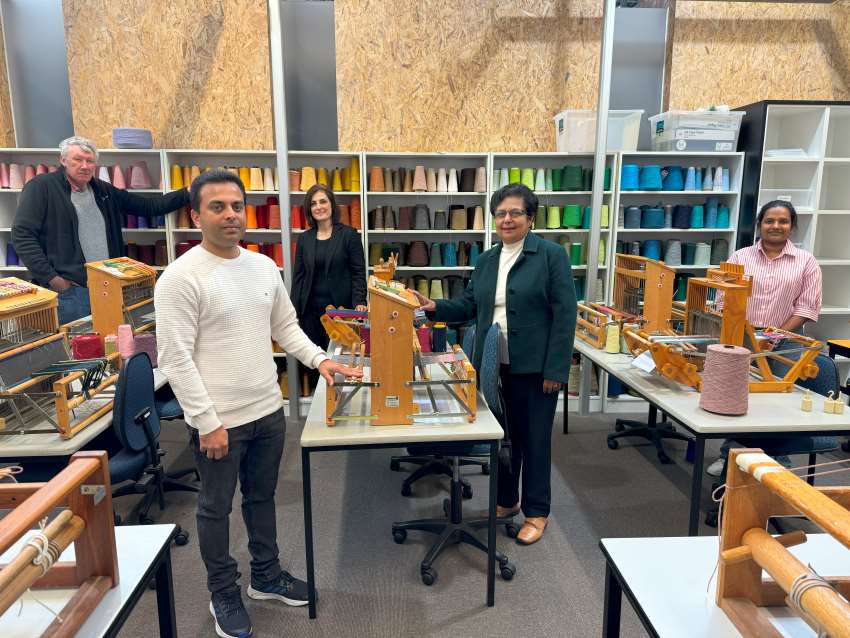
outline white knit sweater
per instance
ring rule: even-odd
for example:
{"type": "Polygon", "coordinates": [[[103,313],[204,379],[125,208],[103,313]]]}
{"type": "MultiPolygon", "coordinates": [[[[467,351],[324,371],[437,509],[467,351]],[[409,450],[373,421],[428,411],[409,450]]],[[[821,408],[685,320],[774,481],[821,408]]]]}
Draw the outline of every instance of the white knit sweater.
{"type": "Polygon", "coordinates": [[[199,430],[199,434],[207,434],[221,426],[232,428],[258,419],[280,409],[282,402],[272,350],[272,339],[306,365],[316,367],[327,357],[320,348],[311,342],[298,325],[296,314],[275,263],[267,257],[241,248],[238,258],[221,259],[200,246],[195,246],[168,266],[155,287],[156,320],[159,368],[167,378],[183,410],[186,422],[199,430]]]}

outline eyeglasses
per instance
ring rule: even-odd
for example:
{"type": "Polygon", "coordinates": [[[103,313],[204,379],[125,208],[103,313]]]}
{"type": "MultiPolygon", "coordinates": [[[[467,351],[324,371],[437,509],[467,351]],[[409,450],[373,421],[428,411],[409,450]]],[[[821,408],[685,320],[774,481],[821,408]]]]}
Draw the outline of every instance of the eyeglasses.
{"type": "Polygon", "coordinates": [[[507,211],[503,210],[496,210],[493,214],[495,218],[499,219],[503,219],[507,216],[513,219],[518,219],[526,215],[526,212],[523,210],[511,210],[507,211]]]}

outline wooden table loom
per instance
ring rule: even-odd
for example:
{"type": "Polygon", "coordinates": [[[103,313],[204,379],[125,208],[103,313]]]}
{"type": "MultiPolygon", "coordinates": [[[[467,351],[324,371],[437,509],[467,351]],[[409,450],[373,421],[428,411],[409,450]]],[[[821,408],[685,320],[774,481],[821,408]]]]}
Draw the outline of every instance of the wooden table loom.
{"type": "MultiPolygon", "coordinates": [[[[57,507],[66,507],[42,531],[48,546],[32,541],[22,548],[17,557],[0,569],[0,615],[9,609],[30,588],[79,588],[41,637],[73,637],[108,591],[119,583],[118,564],[107,453],[102,451],[74,453],[68,466],[47,483],[0,483],[0,509],[15,508],[0,521],[0,554],[5,553],[57,507]],[[58,557],[73,542],[76,562],[57,562],[58,557]],[[40,564],[33,562],[41,558],[47,561],[40,564]]],[[[34,599],[25,604],[38,604],[34,599]]]]}
{"type": "Polygon", "coordinates": [[[758,449],[734,449],[730,451],[723,505],[716,601],[745,638],[782,638],[780,634],[758,607],[789,605],[816,633],[834,638],[850,638],[850,575],[818,575],[784,548],[806,542],[805,532],[797,531],[775,537],[765,531],[770,516],[804,515],[850,550],[850,487],[815,487],[786,469],[758,449]],[[762,580],[762,569],[769,574],[770,579],[762,580]]]}
{"type": "Polygon", "coordinates": [[[103,336],[116,333],[120,324],[130,324],[135,334],[155,329],[154,306],[154,288],[156,281],[156,271],[149,265],[124,257],[86,263],[88,286],[92,315],[93,330],[103,336]]]}

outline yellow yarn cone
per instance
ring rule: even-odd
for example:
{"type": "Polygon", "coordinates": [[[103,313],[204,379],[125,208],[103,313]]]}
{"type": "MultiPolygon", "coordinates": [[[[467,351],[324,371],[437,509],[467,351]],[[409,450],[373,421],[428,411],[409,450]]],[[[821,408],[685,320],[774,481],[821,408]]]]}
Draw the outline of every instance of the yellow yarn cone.
{"type": "Polygon", "coordinates": [[[344,167],[341,172],[342,180],[342,189],[346,191],[351,191],[351,181],[350,170],[348,167],[344,167]]]}
{"type": "Polygon", "coordinates": [[[332,181],[331,189],[336,192],[344,190],[343,189],[341,174],[340,170],[337,168],[333,169],[331,183],[332,181]]]}
{"type": "Polygon", "coordinates": [[[547,209],[547,220],[546,227],[549,229],[556,229],[561,227],[561,208],[557,206],[549,206],[547,209]]]}
{"type": "Polygon", "coordinates": [[[354,191],[359,191],[361,187],[361,178],[360,173],[359,158],[353,157],[350,162],[349,167],[351,183],[349,190],[354,191]]]}
{"type": "Polygon", "coordinates": [[[183,178],[183,182],[184,186],[189,187],[192,181],[191,174],[191,167],[189,166],[182,167],[183,178]]]}
{"type": "Polygon", "coordinates": [[[178,165],[171,165],[170,187],[174,190],[178,190],[184,187],[183,178],[182,168],[178,165]]]}
{"type": "Polygon", "coordinates": [[[323,167],[319,167],[318,172],[317,179],[317,183],[325,186],[329,186],[329,181],[327,169],[323,167]]]}
{"type": "Polygon", "coordinates": [[[191,179],[190,183],[195,179],[200,176],[200,170],[199,166],[195,165],[193,165],[190,170],[190,179],[191,179]]]}
{"type": "Polygon", "coordinates": [[[274,190],[279,190],[279,180],[278,171],[276,167],[274,167],[273,170],[273,180],[274,190]]]}
{"type": "Polygon", "coordinates": [[[601,207],[601,222],[600,224],[601,228],[609,228],[609,209],[607,204],[603,204],[601,207]]]}
{"type": "Polygon", "coordinates": [[[239,167],[237,173],[244,186],[246,190],[250,188],[250,169],[247,167],[239,167]]]}
{"type": "Polygon", "coordinates": [[[300,191],[306,191],[317,183],[315,169],[312,167],[304,166],[301,170],[301,176],[300,191]]]}
{"type": "Polygon", "coordinates": [[[263,179],[262,170],[258,167],[250,167],[250,183],[249,190],[263,190],[263,179]]]}

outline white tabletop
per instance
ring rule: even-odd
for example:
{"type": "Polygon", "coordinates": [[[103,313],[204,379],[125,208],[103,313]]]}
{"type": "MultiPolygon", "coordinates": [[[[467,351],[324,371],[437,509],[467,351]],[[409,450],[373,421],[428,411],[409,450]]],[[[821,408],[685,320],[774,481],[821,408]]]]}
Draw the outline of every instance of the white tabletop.
{"type": "MultiPolygon", "coordinates": [[[[602,539],[602,543],[634,597],[659,636],[675,638],[737,638],[741,635],[723,611],[715,604],[716,575],[711,579],[718,553],[718,537],[704,536],[698,537],[602,539]]],[[[789,548],[791,553],[824,577],[850,574],[850,552],[827,534],[811,534],[805,544],[789,548]]],[[[770,616],[772,622],[783,636],[790,638],[815,637],[815,633],[787,608],[763,608],[770,616]]]]}
{"type": "MultiPolygon", "coordinates": [[[[320,377],[301,437],[301,447],[316,448],[341,445],[360,445],[397,444],[402,447],[412,443],[488,440],[503,439],[503,429],[487,407],[480,393],[478,397],[476,419],[471,423],[464,417],[447,417],[418,420],[411,425],[372,426],[368,421],[342,421],[332,427],[325,424],[325,405],[326,381],[320,377]]],[[[368,414],[368,389],[363,388],[345,408],[345,414],[368,414]]],[[[441,388],[433,389],[439,411],[456,412],[461,411],[460,405],[441,388]]],[[[424,387],[416,387],[413,398],[423,413],[433,411],[424,387]]]]}
{"type": "Polygon", "coordinates": [[[850,430],[850,409],[846,409],[843,415],[827,414],[822,411],[823,397],[814,395],[814,411],[805,413],[800,409],[803,392],[798,388],[788,393],[750,393],[748,413],[743,416],[723,416],[706,411],[698,406],[700,394],[692,389],[665,378],[656,373],[647,373],[631,365],[632,357],[624,354],[610,354],[595,348],[577,338],[574,349],[640,393],[652,399],[656,406],[693,431],[702,434],[765,433],[789,431],[821,431],[850,430]]]}
{"type": "MultiPolygon", "coordinates": [[[[58,432],[0,436],[0,458],[11,460],[20,457],[68,456],[76,452],[110,426],[112,422],[112,412],[110,411],[69,439],[63,439],[58,432]]],[[[102,399],[96,398],[87,402],[81,407],[74,411],[76,418],[81,418],[96,410],[111,399],[111,395],[105,395],[102,399]]],[[[154,373],[154,385],[157,390],[166,384],[167,380],[164,374],[155,368],[154,373]]],[[[38,426],[46,428],[51,427],[46,421],[38,426]]]]}
{"type": "MultiPolygon", "coordinates": [[[[157,525],[121,526],[115,528],[119,569],[119,585],[109,590],[79,631],[77,636],[94,637],[103,635],[118,615],[163,547],[169,540],[174,528],[172,524],[157,525]]],[[[30,638],[41,635],[54,619],[53,615],[37,602],[35,597],[55,612],[59,612],[75,593],[77,589],[39,589],[23,595],[20,602],[14,604],[0,618],[3,638],[30,638]]],[[[27,535],[0,557],[0,563],[7,563],[19,553],[29,536],[27,535]]],[[[72,544],[61,556],[60,561],[74,561],[74,549],[72,544]]]]}

